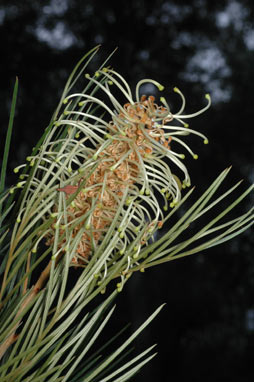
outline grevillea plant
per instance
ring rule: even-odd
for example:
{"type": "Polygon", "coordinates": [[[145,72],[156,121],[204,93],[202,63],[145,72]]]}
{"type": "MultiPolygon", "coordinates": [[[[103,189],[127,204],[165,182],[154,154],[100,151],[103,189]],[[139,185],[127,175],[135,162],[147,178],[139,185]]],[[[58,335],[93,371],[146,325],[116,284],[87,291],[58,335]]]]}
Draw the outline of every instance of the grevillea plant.
{"type": "Polygon", "coordinates": [[[86,67],[97,51],[96,46],[76,66],[67,83],[59,104],[47,128],[25,164],[13,169],[20,176],[17,185],[5,189],[5,175],[17,93],[17,80],[15,86],[1,174],[1,294],[0,355],[2,362],[0,369],[1,382],[56,381],[86,382],[127,381],[146,363],[153,357],[152,347],[135,356],[124,358],[130,344],[158,313],[160,306],[139,329],[112,351],[112,343],[115,337],[92,354],[91,350],[113,312],[112,302],[133,273],[155,265],[199,252],[230,239],[247,229],[254,221],[253,209],[232,220],[221,223],[221,219],[254,189],[252,185],[215,218],[207,221],[186,239],[189,226],[236,189],[240,182],[215,198],[214,194],[228,174],[229,168],[222,172],[204,193],[181,216],[177,212],[193,192],[189,172],[183,161],[186,153],[197,160],[197,156],[183,139],[193,133],[207,145],[208,140],[203,134],[189,128],[187,121],[205,111],[210,105],[210,96],[206,95],[207,106],[192,114],[184,114],[186,100],[178,87],[173,90],[181,97],[182,105],[176,113],[172,112],[165,98],[142,94],[140,90],[145,82],[154,85],[161,93],[165,88],[155,80],[147,79],[138,81],[134,95],[125,79],[105,63],[94,73],[86,73],[86,67]],[[89,304],[99,293],[104,295],[97,307],[89,312],[89,304]],[[82,91],[72,91],[82,79],[87,83],[82,91]],[[157,230],[163,227],[163,233],[157,236],[157,230]],[[106,288],[109,283],[115,287],[106,288]]]}

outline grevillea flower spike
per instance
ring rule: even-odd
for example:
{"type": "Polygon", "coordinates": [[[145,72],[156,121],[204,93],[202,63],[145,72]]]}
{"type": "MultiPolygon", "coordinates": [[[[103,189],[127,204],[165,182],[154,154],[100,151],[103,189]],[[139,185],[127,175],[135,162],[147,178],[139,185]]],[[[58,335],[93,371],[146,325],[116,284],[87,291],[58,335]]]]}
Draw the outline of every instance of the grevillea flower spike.
{"type": "MultiPolygon", "coordinates": [[[[185,155],[172,150],[170,144],[176,142],[181,144],[196,160],[197,156],[179,137],[192,133],[200,136],[208,144],[207,138],[202,134],[188,128],[187,124],[182,121],[186,116],[181,114],[184,108],[185,98],[177,88],[173,89],[182,96],[182,106],[179,112],[174,115],[170,110],[166,101],[162,96],[159,106],[155,101],[155,96],[139,96],[140,86],[145,82],[151,82],[161,91],[165,88],[154,80],[141,80],[136,87],[136,99],[133,99],[130,88],[122,76],[110,68],[104,68],[93,75],[86,74],[89,83],[101,89],[109,99],[113,107],[108,106],[100,99],[85,93],[76,93],[65,98],[63,102],[67,107],[55,125],[59,127],[65,125],[70,127],[69,134],[73,145],[75,138],[81,147],[73,155],[66,171],[76,165],[81,173],[79,181],[82,185],[74,200],[67,208],[67,224],[72,226],[74,221],[80,221],[72,229],[72,236],[76,237],[80,232],[81,226],[86,227],[78,242],[76,252],[71,262],[80,265],[88,263],[105,236],[121,204],[123,196],[126,191],[126,199],[116,223],[119,234],[114,242],[113,252],[123,253],[143,227],[147,227],[139,241],[135,255],[137,256],[143,245],[148,245],[149,240],[157,226],[161,227],[165,218],[165,213],[169,207],[174,208],[181,199],[181,187],[190,186],[190,179],[186,166],[181,162],[185,155]],[[95,107],[99,105],[108,116],[102,119],[88,112],[91,105],[95,107]],[[111,89],[114,84],[121,91],[127,102],[122,106],[115,97],[111,89]],[[171,172],[171,162],[182,170],[184,177],[182,182],[171,172]],[[70,110],[71,101],[78,99],[78,110],[70,110]],[[164,201],[162,209],[156,192],[161,194],[164,201]],[[180,126],[172,126],[170,122],[179,122],[180,126]],[[163,159],[169,159],[169,164],[163,159]]],[[[76,193],[78,186],[67,185],[57,190],[64,191],[66,195],[76,193]]],[[[207,94],[208,105],[198,112],[188,116],[193,117],[205,111],[210,106],[210,98],[207,94]]],[[[48,244],[52,244],[55,236],[54,228],[48,234],[48,244]]],[[[63,238],[60,247],[67,241],[64,234],[66,225],[60,229],[60,234],[63,238]]],[[[110,255],[108,260],[112,261],[115,255],[110,255]]],[[[58,207],[54,205],[54,212],[58,211],[58,207]]]]}
{"type": "MultiPolygon", "coordinates": [[[[70,265],[87,268],[100,283],[116,274],[121,276],[120,291],[126,278],[134,270],[150,266],[162,256],[164,262],[172,258],[169,249],[164,250],[192,221],[200,217],[204,212],[204,208],[215,190],[226,175],[228,169],[216,180],[209,193],[204,205],[200,202],[191,214],[187,214],[185,224],[172,229],[156,245],[155,233],[172,215],[193,191],[191,189],[182,199],[183,189],[191,185],[190,176],[184,162],[185,152],[197,160],[198,156],[186,143],[183,138],[190,134],[198,135],[206,145],[208,141],[205,135],[190,128],[186,121],[202,113],[209,108],[211,102],[208,94],[204,95],[208,104],[196,113],[184,114],[185,104],[185,97],[177,87],[172,90],[181,97],[182,105],[176,113],[170,110],[168,103],[163,95],[157,102],[153,95],[142,95],[141,90],[143,84],[150,83],[161,92],[165,87],[153,79],[143,79],[137,83],[134,97],[126,80],[118,73],[109,67],[103,67],[92,74],[85,74],[86,86],[82,92],[69,94],[67,89],[49,132],[35,154],[27,158],[33,168],[33,174],[26,188],[26,198],[18,217],[18,223],[25,220],[29,203],[39,207],[42,212],[40,216],[44,221],[46,232],[40,230],[33,249],[35,253],[39,242],[46,238],[46,244],[52,248],[54,258],[65,253],[70,265]],[[177,176],[173,173],[180,170],[181,175],[177,176]],[[125,99],[123,103],[118,98],[125,99]]],[[[18,183],[17,188],[26,184],[26,175],[22,174],[23,181],[18,183]]],[[[250,224],[250,215],[246,215],[246,224],[250,224]]],[[[233,231],[237,231],[237,223],[233,231]]],[[[179,251],[173,246],[174,251],[179,251]]]]}

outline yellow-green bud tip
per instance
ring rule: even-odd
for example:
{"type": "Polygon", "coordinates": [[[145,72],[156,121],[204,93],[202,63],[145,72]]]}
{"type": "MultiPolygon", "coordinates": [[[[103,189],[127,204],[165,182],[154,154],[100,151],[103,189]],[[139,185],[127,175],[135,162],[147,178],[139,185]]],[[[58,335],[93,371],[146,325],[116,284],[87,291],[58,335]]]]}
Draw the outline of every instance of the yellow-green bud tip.
{"type": "Polygon", "coordinates": [[[164,86],[159,84],[158,87],[159,91],[163,91],[164,90],[164,86]]]}
{"type": "Polygon", "coordinates": [[[184,154],[180,154],[179,156],[181,159],[185,159],[185,155],[184,154]]]}
{"type": "Polygon", "coordinates": [[[208,144],[209,143],[208,139],[205,139],[204,142],[204,144],[208,144]]]}
{"type": "Polygon", "coordinates": [[[205,98],[209,101],[211,101],[211,99],[210,94],[206,93],[208,94],[205,94],[205,98]]]}
{"type": "Polygon", "coordinates": [[[174,92],[179,93],[179,89],[176,87],[174,87],[173,90],[174,92]]]}
{"type": "Polygon", "coordinates": [[[196,161],[198,159],[198,155],[196,154],[194,154],[193,157],[196,161]]]}
{"type": "Polygon", "coordinates": [[[63,101],[63,104],[67,104],[68,100],[66,97],[63,101]]]}
{"type": "Polygon", "coordinates": [[[85,78],[90,78],[90,74],[88,73],[86,73],[85,76],[85,78]]]}
{"type": "Polygon", "coordinates": [[[15,172],[13,173],[18,173],[19,172],[19,168],[17,167],[16,168],[15,167],[13,171],[15,172]]]}
{"type": "Polygon", "coordinates": [[[110,80],[106,82],[110,85],[113,85],[113,81],[110,80]]]}
{"type": "Polygon", "coordinates": [[[166,103],[166,101],[164,97],[160,97],[160,101],[163,103],[166,103]]]}
{"type": "Polygon", "coordinates": [[[189,127],[189,124],[188,123],[184,123],[184,127],[187,128],[189,127]]]}

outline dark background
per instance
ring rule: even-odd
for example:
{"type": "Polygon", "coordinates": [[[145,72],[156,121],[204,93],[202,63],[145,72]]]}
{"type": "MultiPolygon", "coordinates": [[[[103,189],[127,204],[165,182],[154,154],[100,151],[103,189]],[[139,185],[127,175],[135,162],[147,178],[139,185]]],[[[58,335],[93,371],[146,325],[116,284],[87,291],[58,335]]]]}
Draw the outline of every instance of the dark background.
{"type": "MultiPolygon", "coordinates": [[[[211,144],[204,146],[196,136],[190,142],[199,156],[199,160],[186,159],[193,183],[197,186],[196,195],[200,194],[225,167],[233,165],[228,181],[228,187],[241,178],[245,179],[244,188],[253,182],[254,104],[253,94],[254,72],[254,1],[155,0],[151,1],[45,0],[0,1],[0,141],[2,150],[8,119],[8,115],[15,77],[19,77],[19,95],[13,135],[8,183],[16,181],[11,170],[18,164],[23,163],[47,125],[56,106],[68,75],[81,56],[97,44],[103,45],[95,60],[98,65],[117,47],[119,48],[110,61],[111,65],[129,81],[133,88],[136,82],[142,78],[154,78],[167,87],[168,93],[164,93],[171,105],[177,109],[179,100],[172,90],[175,85],[182,90],[187,100],[186,112],[193,112],[205,105],[204,94],[210,92],[213,103],[209,111],[192,121],[192,127],[208,136],[211,144]]],[[[162,312],[136,342],[136,347],[140,350],[156,342],[159,355],[132,380],[138,382],[173,381],[252,381],[254,377],[254,247],[253,230],[249,230],[238,238],[199,255],[166,264],[133,276],[119,298],[113,326],[117,327],[130,321],[132,325],[132,331],[140,324],[162,303],[167,303],[162,312]]],[[[253,202],[253,194],[235,212],[246,211],[253,202]]]]}

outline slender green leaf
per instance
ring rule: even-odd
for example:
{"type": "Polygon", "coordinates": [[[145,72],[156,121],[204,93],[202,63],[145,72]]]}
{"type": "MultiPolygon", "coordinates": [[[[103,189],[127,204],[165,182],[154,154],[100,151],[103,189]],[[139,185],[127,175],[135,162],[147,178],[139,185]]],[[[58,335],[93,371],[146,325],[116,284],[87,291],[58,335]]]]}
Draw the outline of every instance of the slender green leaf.
{"type": "MultiPolygon", "coordinates": [[[[13,126],[15,112],[17,95],[18,91],[18,78],[16,78],[12,99],[10,114],[7,133],[6,138],[4,152],[2,163],[1,173],[0,184],[0,194],[4,191],[5,187],[5,182],[7,165],[9,153],[11,138],[13,126]]],[[[2,205],[0,205],[0,216],[2,209],[2,205]]]]}
{"type": "Polygon", "coordinates": [[[96,376],[108,365],[120,354],[121,354],[124,349],[139,335],[141,331],[143,331],[146,326],[152,321],[161,310],[165,304],[164,304],[157,308],[156,310],[136,331],[109,357],[98,367],[86,378],[86,382],[88,382],[92,381],[95,376],[96,376]]]}

